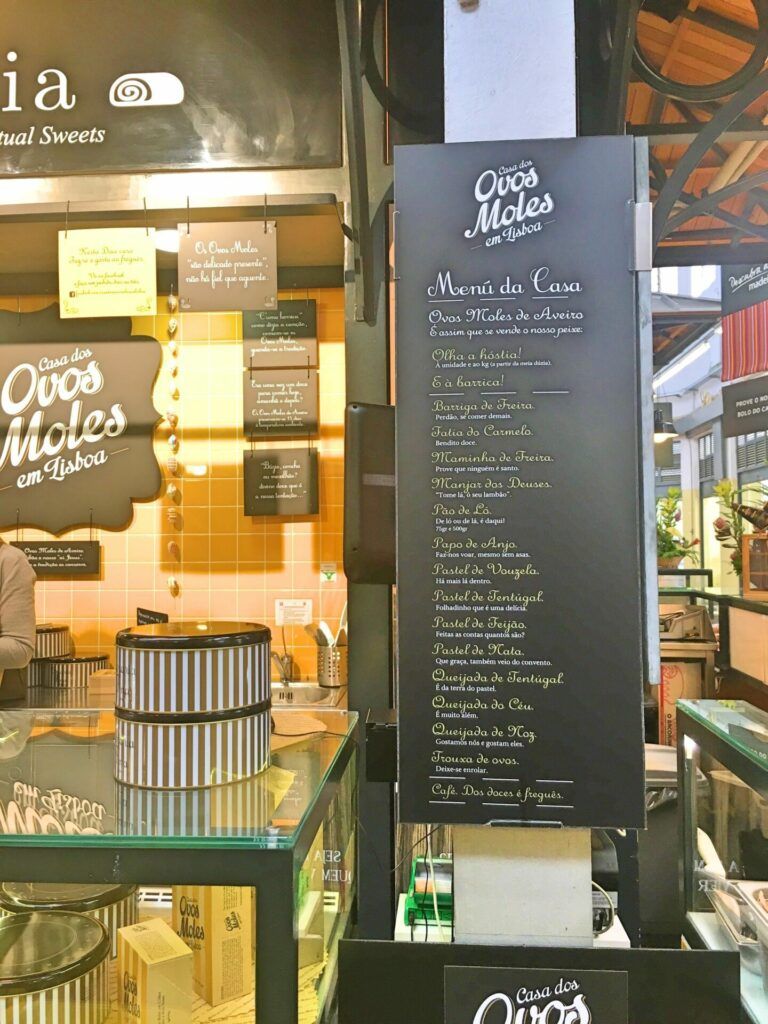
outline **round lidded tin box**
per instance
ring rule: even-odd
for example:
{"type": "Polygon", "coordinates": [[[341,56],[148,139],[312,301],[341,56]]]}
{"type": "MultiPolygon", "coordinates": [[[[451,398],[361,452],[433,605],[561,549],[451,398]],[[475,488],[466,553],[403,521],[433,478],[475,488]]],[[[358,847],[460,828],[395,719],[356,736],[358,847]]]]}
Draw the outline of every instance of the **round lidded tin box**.
{"type": "Polygon", "coordinates": [[[40,1024],[44,1021],[76,1021],[80,1024],[102,1024],[109,1012],[108,970],[110,942],[106,929],[101,923],[85,915],[56,911],[13,914],[0,921],[0,1021],[16,1024],[40,1024]]]}
{"type": "Polygon", "coordinates": [[[123,885],[113,886],[72,883],[25,883],[7,882],[0,885],[0,915],[4,915],[42,911],[63,911],[88,915],[104,925],[110,937],[112,958],[117,957],[117,932],[119,928],[136,922],[138,910],[138,885],[123,885]]]}
{"type": "Polygon", "coordinates": [[[165,623],[133,627],[117,634],[116,709],[148,713],[194,714],[248,708],[270,699],[270,631],[266,626],[242,623],[201,621],[165,623]]]}
{"type": "Polygon", "coordinates": [[[270,631],[263,625],[227,622],[177,622],[135,627],[117,634],[115,747],[117,780],[128,785],[156,789],[191,789],[227,784],[252,777],[268,767],[270,748],[270,631]]]}
{"type": "Polygon", "coordinates": [[[49,659],[67,656],[71,653],[71,638],[68,626],[47,623],[36,625],[36,644],[34,657],[36,660],[49,659]]]}
{"type": "Polygon", "coordinates": [[[107,655],[94,655],[92,656],[59,658],[48,661],[44,676],[44,685],[51,688],[60,689],[87,688],[91,674],[108,667],[109,660],[107,655]]]}

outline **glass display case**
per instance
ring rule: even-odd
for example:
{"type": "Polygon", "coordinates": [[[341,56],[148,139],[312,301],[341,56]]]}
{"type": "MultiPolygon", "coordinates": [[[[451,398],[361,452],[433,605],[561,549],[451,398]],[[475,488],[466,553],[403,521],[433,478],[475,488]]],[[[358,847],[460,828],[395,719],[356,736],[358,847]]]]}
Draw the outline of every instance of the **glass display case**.
{"type": "Polygon", "coordinates": [[[743,701],[686,700],[678,702],[677,717],[684,910],[683,936],[691,947],[740,952],[742,1000],[746,1019],[762,1024],[768,1020],[768,715],[743,701]]]}
{"type": "Polygon", "coordinates": [[[356,895],[356,714],[336,709],[274,711],[271,768],[246,782],[192,790],[147,790],[114,781],[114,712],[96,709],[18,709],[0,711],[0,1005],[0,1019],[25,1021],[24,1005],[36,1020],[55,1019],[59,1008],[72,1009],[70,989],[77,981],[79,1020],[156,1024],[142,983],[122,984],[140,962],[155,980],[152,999],[172,1001],[183,992],[188,1000],[175,1020],[315,1024],[326,1019],[334,998],[337,942],[348,930],[356,895]],[[55,970],[40,981],[28,953],[43,943],[55,970]],[[78,943],[64,942],[63,926],[69,919],[78,943]],[[65,1001],[29,1008],[45,989],[45,998],[65,1001]],[[152,961],[160,942],[168,956],[152,961]]]}

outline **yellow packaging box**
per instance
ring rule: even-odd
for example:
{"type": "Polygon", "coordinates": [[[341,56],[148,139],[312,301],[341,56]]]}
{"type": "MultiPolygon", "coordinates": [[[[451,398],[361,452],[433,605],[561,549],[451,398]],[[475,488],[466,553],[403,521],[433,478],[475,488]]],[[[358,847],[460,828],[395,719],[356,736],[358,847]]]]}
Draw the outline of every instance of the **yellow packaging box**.
{"type": "Polygon", "coordinates": [[[118,929],[118,999],[120,1024],[190,1024],[192,1017],[192,953],[186,945],[163,920],[155,918],[118,929]]]}
{"type": "Polygon", "coordinates": [[[212,1006],[250,994],[254,987],[254,972],[252,951],[253,923],[251,888],[230,886],[173,886],[173,927],[178,936],[189,946],[193,954],[193,980],[195,992],[212,1006]]]}

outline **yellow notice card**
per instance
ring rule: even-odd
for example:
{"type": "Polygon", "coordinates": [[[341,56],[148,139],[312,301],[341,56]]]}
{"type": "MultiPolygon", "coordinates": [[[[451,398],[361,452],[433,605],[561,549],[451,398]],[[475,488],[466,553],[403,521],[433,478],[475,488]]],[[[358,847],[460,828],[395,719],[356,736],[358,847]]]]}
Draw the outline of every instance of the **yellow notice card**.
{"type": "Polygon", "coordinates": [[[154,229],[131,228],[72,230],[59,232],[59,273],[60,317],[65,318],[80,318],[149,315],[155,313],[157,297],[156,278],[156,254],[154,229]]]}

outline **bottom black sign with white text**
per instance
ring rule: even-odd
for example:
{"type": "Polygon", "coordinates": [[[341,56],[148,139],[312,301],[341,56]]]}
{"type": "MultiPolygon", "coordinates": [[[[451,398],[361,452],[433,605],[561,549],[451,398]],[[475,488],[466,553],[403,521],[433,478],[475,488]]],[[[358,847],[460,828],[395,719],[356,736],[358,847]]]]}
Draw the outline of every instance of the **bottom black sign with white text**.
{"type": "Polygon", "coordinates": [[[445,983],[445,1024],[628,1024],[628,976],[626,972],[594,970],[568,970],[488,967],[446,966],[444,971],[445,983]]]}
{"type": "Polygon", "coordinates": [[[290,448],[248,452],[244,456],[244,511],[247,516],[276,515],[314,515],[319,511],[317,450],[312,449],[290,448]]]}

